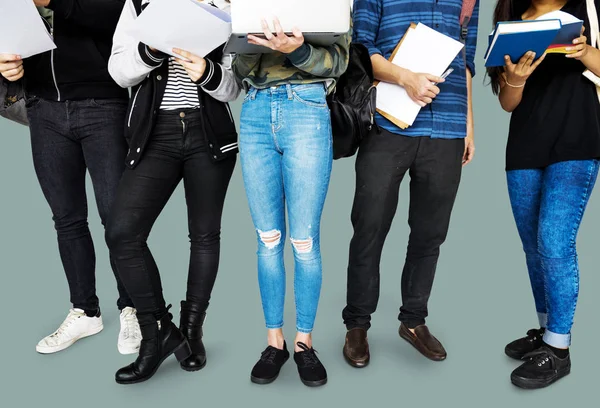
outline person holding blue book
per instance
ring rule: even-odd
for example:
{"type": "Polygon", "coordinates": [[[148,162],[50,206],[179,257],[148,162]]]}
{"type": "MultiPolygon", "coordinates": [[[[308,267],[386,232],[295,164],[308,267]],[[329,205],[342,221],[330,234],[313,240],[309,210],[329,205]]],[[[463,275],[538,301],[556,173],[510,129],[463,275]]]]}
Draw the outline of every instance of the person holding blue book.
{"type": "MultiPolygon", "coordinates": [[[[539,320],[539,327],[528,331],[526,336],[506,345],[505,353],[510,357],[525,361],[511,375],[512,383],[522,388],[533,389],[547,386],[570,373],[571,365],[569,351],[571,333],[579,286],[579,271],[576,247],[576,237],[598,174],[600,153],[600,105],[595,85],[582,74],[587,70],[600,75],[600,51],[592,47],[588,38],[583,34],[565,49],[568,54],[545,54],[541,56],[529,51],[518,61],[512,61],[507,55],[505,67],[488,69],[493,91],[497,95],[504,110],[512,113],[506,156],[508,189],[514,216],[523,246],[539,320]]],[[[499,0],[496,7],[494,21],[532,20],[547,13],[560,10],[584,21],[584,30],[590,31],[589,10],[600,7],[600,0],[535,0],[525,1],[499,0]]]]}

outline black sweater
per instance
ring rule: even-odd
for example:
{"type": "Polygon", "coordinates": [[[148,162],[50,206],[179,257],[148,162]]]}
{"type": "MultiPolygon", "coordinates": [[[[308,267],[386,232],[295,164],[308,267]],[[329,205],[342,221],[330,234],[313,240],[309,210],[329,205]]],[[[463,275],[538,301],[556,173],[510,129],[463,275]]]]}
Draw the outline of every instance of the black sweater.
{"type": "Polygon", "coordinates": [[[124,0],[51,0],[48,8],[54,12],[52,33],[58,49],[28,58],[24,61],[25,73],[25,87],[28,95],[56,101],[116,98],[128,99],[128,92],[114,82],[108,72],[108,62],[111,52],[113,35],[125,2],[124,0]]]}

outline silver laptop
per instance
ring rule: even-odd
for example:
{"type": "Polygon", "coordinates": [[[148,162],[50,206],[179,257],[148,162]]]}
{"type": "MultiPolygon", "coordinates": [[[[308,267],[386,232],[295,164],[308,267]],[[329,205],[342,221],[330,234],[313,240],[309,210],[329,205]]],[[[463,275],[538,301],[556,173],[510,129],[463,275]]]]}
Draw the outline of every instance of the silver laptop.
{"type": "Polygon", "coordinates": [[[265,47],[248,44],[247,36],[251,34],[265,38],[260,21],[264,18],[268,22],[273,32],[274,30],[272,21],[276,16],[280,21],[284,32],[291,34],[294,27],[298,27],[303,33],[307,43],[320,46],[327,46],[333,44],[350,30],[351,8],[351,0],[231,0],[232,34],[225,48],[226,53],[250,54],[255,53],[267,53],[273,51],[265,47]]]}

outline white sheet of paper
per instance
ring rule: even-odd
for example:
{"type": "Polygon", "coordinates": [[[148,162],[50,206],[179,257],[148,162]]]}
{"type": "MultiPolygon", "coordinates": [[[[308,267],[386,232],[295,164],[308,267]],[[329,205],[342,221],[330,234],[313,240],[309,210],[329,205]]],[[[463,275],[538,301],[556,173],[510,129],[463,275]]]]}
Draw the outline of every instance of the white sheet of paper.
{"type": "Polygon", "coordinates": [[[153,0],[139,16],[130,30],[130,34],[143,43],[169,55],[178,57],[171,49],[178,48],[190,52],[199,56],[204,57],[216,48],[223,44],[229,39],[231,32],[231,26],[230,19],[228,14],[209,5],[193,0],[153,0]]]}
{"type": "Polygon", "coordinates": [[[0,0],[0,54],[8,54],[19,55],[23,58],[27,58],[37,54],[43,53],[56,48],[46,26],[38,12],[32,0],[0,0]]]}
{"type": "MultiPolygon", "coordinates": [[[[410,28],[392,63],[416,73],[427,73],[432,75],[441,76],[454,60],[463,47],[462,43],[432,29],[423,24],[419,23],[415,29],[410,28]]],[[[398,85],[382,82],[377,85],[377,108],[411,126],[419,114],[421,107],[411,99],[405,89],[398,85]]]]}

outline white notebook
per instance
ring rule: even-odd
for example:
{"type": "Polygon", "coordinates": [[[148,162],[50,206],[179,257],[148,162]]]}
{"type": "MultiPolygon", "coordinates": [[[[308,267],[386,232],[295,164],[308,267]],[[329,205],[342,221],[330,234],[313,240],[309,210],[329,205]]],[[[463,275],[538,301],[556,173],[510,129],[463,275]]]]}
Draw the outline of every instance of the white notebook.
{"type": "Polygon", "coordinates": [[[130,29],[130,35],[147,45],[171,56],[178,56],[171,51],[175,47],[203,57],[227,41],[231,33],[231,20],[228,13],[210,5],[193,0],[152,0],[130,29]]]}
{"type": "MultiPolygon", "coordinates": [[[[463,44],[420,23],[416,27],[409,29],[391,62],[401,67],[417,73],[425,73],[438,76],[442,75],[463,48],[463,44]]],[[[377,110],[386,117],[402,128],[412,126],[420,111],[421,107],[411,99],[403,87],[390,83],[380,82],[377,86],[377,110]]]]}
{"type": "Polygon", "coordinates": [[[32,0],[0,0],[0,54],[8,54],[19,55],[23,58],[27,58],[56,48],[46,26],[36,8],[32,0]]]}

